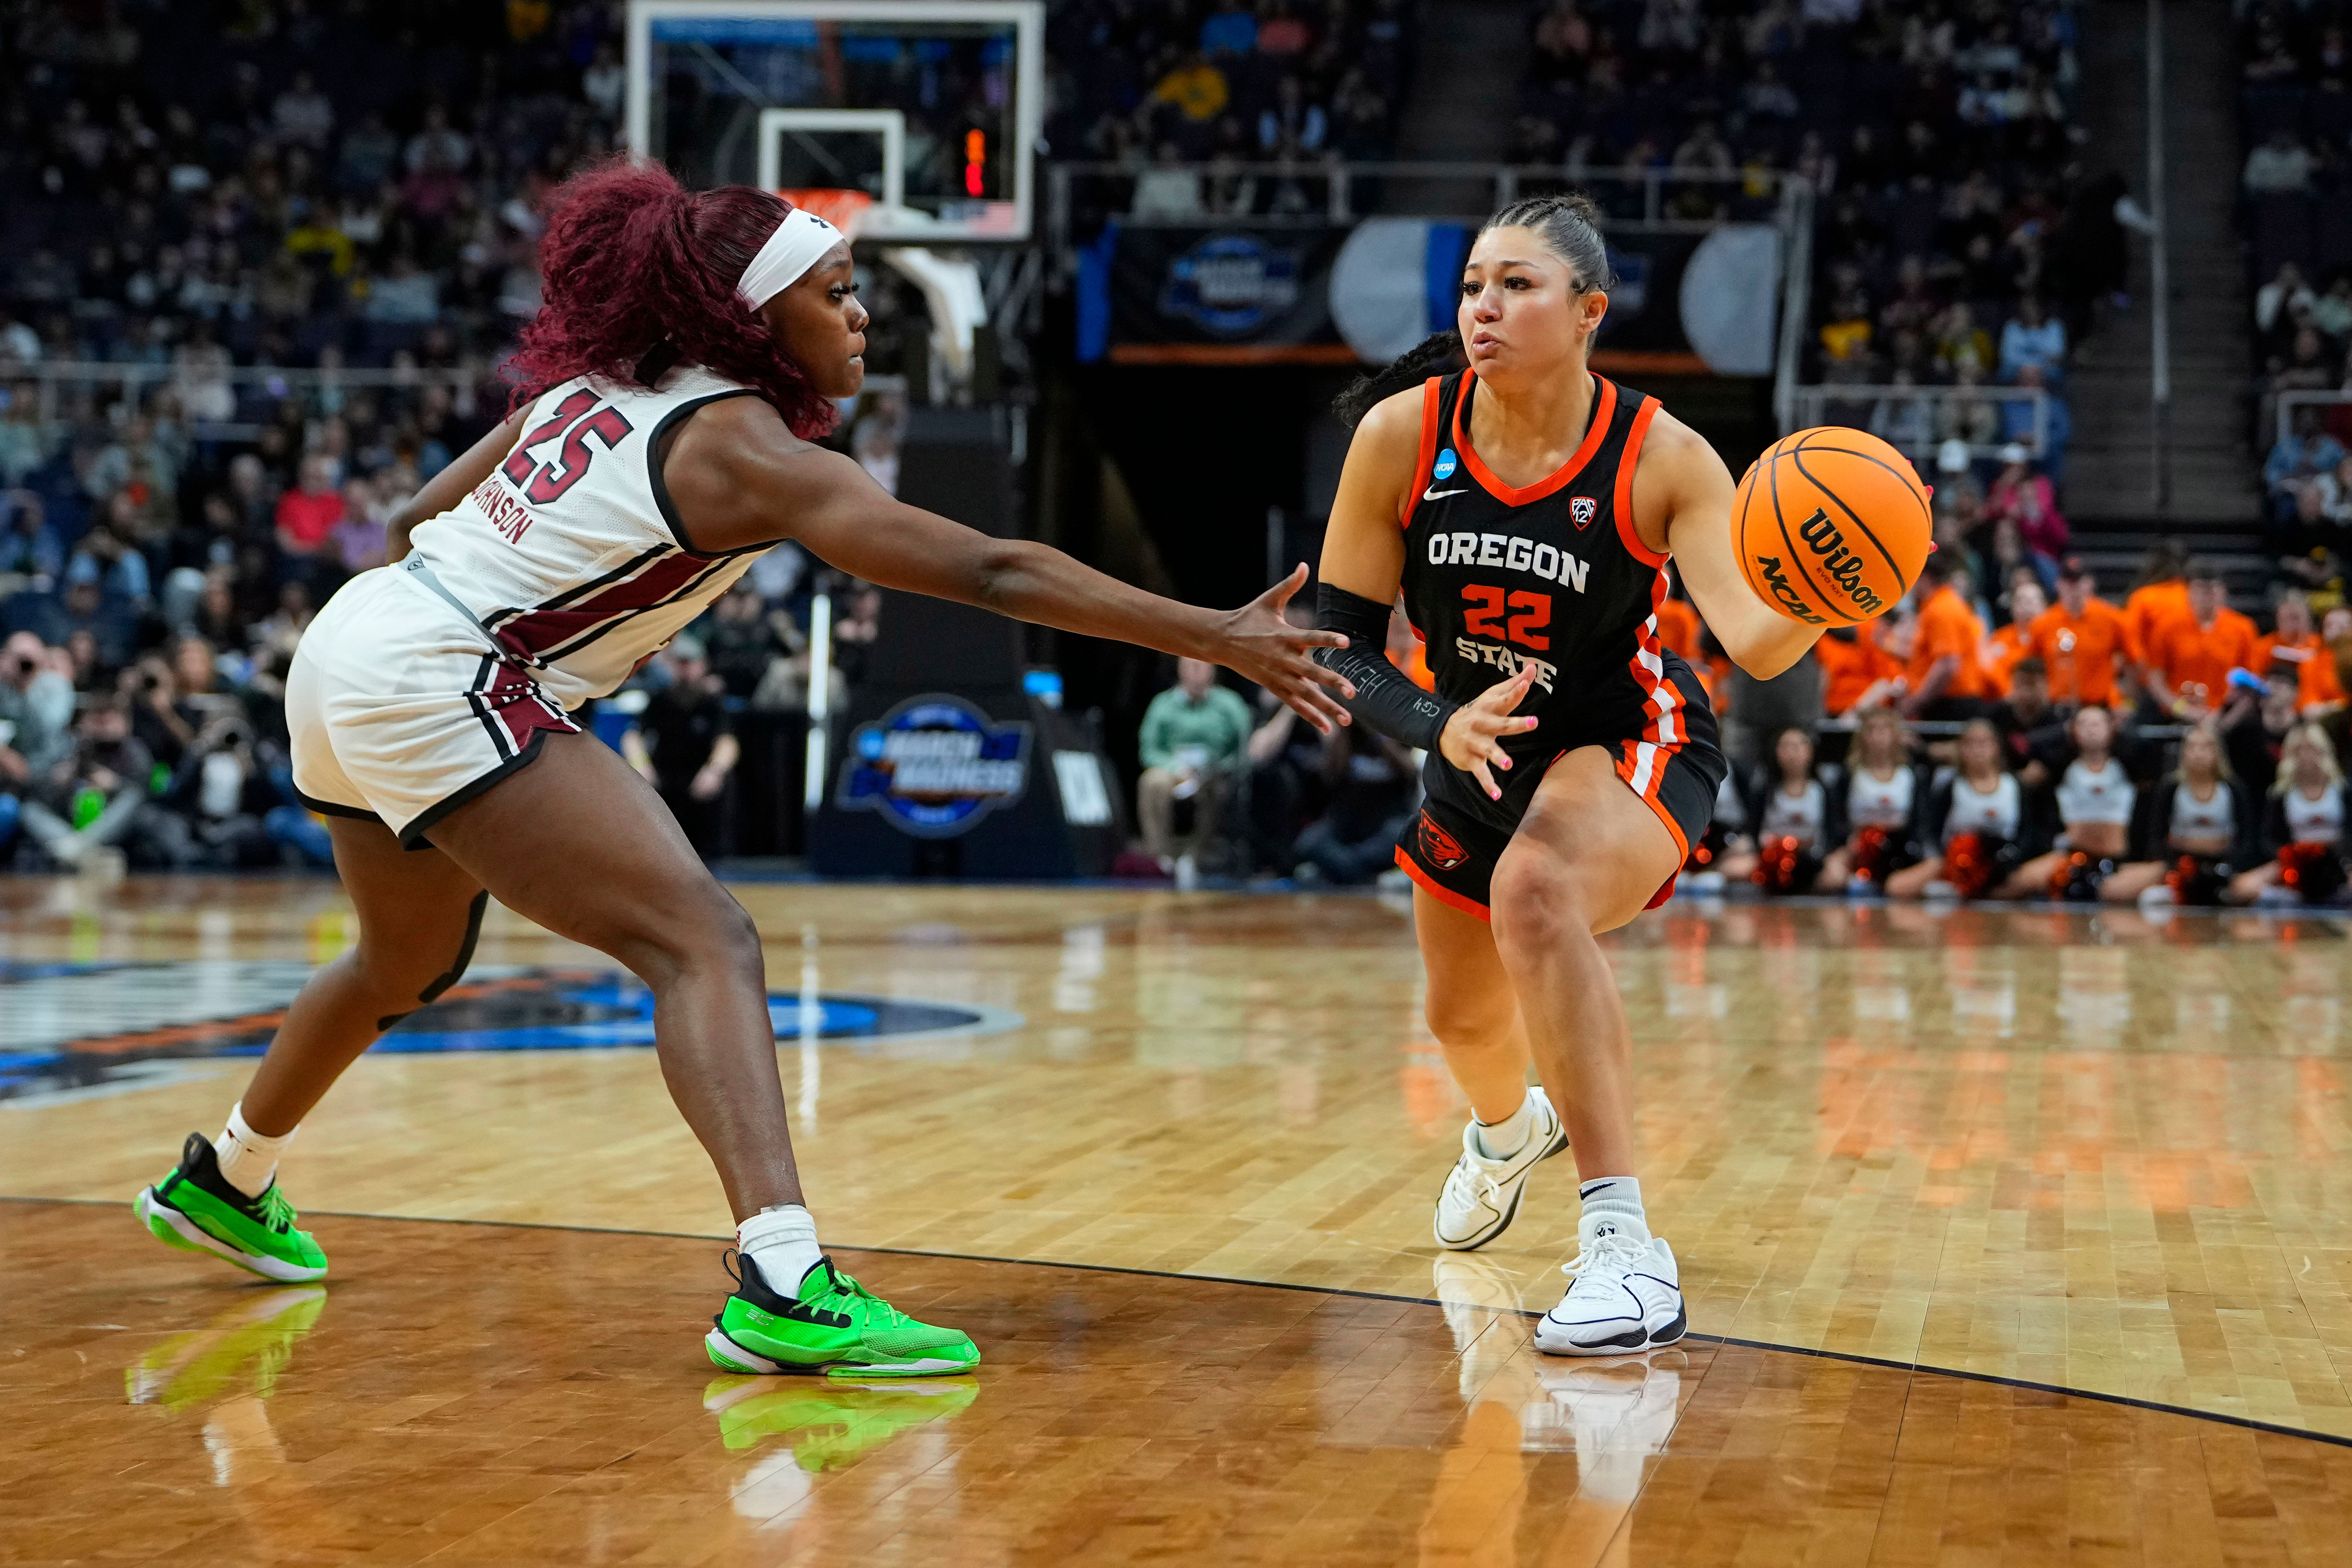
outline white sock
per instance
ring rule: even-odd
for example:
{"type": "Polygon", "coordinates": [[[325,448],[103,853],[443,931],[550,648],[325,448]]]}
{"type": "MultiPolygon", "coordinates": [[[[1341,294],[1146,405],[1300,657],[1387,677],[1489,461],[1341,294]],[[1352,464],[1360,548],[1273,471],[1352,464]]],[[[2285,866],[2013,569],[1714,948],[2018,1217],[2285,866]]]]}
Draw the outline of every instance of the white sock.
{"type": "Polygon", "coordinates": [[[1641,1197],[1638,1179],[1629,1176],[1603,1176],[1580,1182],[1580,1196],[1583,1204],[1579,1235],[1588,1241],[1604,1227],[1612,1227],[1639,1243],[1646,1244],[1651,1239],[1641,1197]]]}
{"type": "Polygon", "coordinates": [[[1522,1150],[1534,1131],[1535,1124],[1531,1098],[1523,1096],[1517,1109],[1508,1117],[1495,1123],[1475,1122],[1479,1150],[1489,1159],[1509,1159],[1522,1150]]]}
{"type": "Polygon", "coordinates": [[[739,1250],[754,1261],[770,1288],[786,1298],[794,1298],[803,1276],[822,1260],[813,1217],[803,1205],[771,1206],[740,1224],[737,1231],[739,1250]]]}
{"type": "Polygon", "coordinates": [[[299,1131],[298,1127],[282,1135],[268,1136],[255,1132],[245,1121],[240,1102],[232,1110],[222,1135],[215,1141],[215,1149],[222,1176],[228,1184],[249,1197],[257,1197],[271,1186],[282,1152],[299,1131]]]}

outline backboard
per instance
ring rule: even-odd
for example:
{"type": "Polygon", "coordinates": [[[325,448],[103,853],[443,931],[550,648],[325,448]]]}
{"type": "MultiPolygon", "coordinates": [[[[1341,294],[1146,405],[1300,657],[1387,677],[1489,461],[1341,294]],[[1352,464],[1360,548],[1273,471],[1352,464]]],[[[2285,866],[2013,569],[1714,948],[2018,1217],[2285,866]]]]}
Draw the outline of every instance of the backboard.
{"type": "Polygon", "coordinates": [[[1043,0],[631,0],[628,10],[626,140],[633,152],[660,159],[691,187],[742,182],[788,193],[817,187],[862,192],[872,203],[858,214],[860,237],[951,243],[1026,241],[1034,232],[1034,161],[1044,110],[1043,0]]]}

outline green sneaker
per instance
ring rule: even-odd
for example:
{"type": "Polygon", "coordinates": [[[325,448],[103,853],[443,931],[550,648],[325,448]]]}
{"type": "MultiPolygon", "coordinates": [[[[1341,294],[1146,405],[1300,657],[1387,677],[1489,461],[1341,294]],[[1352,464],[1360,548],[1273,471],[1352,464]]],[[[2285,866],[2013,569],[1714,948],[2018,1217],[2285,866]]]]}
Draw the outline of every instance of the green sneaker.
{"type": "Polygon", "coordinates": [[[979,1389],[971,1381],[896,1382],[884,1385],[854,1384],[840,1380],[819,1384],[745,1375],[717,1378],[705,1388],[704,1406],[718,1416],[723,1443],[731,1450],[753,1449],[772,1437],[783,1437],[799,1469],[813,1474],[846,1468],[908,1430],[959,1414],[976,1398],[979,1389]]]}
{"type": "Polygon", "coordinates": [[[249,1198],[222,1177],[213,1145],[200,1134],[190,1134],[179,1166],[158,1185],[143,1189],[134,1201],[134,1212],[158,1239],[181,1249],[208,1251],[264,1278],[287,1282],[310,1282],[325,1277],[328,1260],[310,1233],[295,1228],[296,1212],[275,1182],[257,1198],[249,1198]]]}
{"type": "Polygon", "coordinates": [[[970,1372],[981,1357],[969,1336],[961,1332],[915,1322],[835,1269],[827,1256],[801,1281],[797,1301],[772,1291],[751,1257],[730,1253],[738,1260],[738,1288],[717,1316],[705,1345],[712,1363],[726,1372],[766,1375],[799,1371],[857,1377],[911,1377],[970,1372]]]}
{"type": "Polygon", "coordinates": [[[323,1311],[328,1292],[320,1284],[264,1289],[215,1317],[205,1328],[176,1334],[156,1344],[125,1369],[126,1398],[133,1405],[159,1404],[177,1412],[234,1391],[268,1398],[274,1391],[277,1377],[290,1361],[294,1343],[307,1333],[323,1311]]]}

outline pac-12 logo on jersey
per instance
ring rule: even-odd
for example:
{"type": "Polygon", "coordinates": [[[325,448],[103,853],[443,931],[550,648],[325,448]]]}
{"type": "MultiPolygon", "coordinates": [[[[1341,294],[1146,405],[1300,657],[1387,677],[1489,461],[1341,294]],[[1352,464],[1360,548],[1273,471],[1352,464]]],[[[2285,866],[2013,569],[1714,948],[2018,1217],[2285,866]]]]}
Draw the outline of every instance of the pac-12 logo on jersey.
{"type": "Polygon", "coordinates": [[[1467,859],[1466,852],[1453,836],[1436,823],[1424,811],[1417,821],[1418,846],[1423,859],[1438,871],[1450,871],[1461,865],[1467,859]]]}
{"type": "Polygon", "coordinates": [[[1586,497],[1576,497],[1570,499],[1570,513],[1572,523],[1579,530],[1587,528],[1594,521],[1597,515],[1597,499],[1586,497]]]}

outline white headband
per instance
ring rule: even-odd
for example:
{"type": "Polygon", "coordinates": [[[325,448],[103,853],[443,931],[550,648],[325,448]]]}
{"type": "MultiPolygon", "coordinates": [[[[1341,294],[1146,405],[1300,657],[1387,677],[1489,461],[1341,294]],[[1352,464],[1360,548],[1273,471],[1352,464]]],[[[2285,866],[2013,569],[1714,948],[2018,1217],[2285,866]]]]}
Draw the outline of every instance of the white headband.
{"type": "Polygon", "coordinates": [[[845,237],[834,225],[804,208],[793,208],[747,267],[738,283],[738,295],[754,310],[799,279],[845,237]]]}

